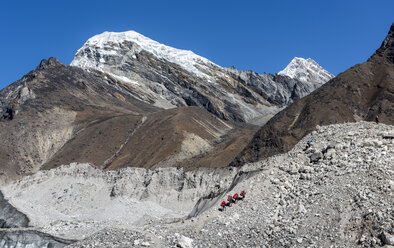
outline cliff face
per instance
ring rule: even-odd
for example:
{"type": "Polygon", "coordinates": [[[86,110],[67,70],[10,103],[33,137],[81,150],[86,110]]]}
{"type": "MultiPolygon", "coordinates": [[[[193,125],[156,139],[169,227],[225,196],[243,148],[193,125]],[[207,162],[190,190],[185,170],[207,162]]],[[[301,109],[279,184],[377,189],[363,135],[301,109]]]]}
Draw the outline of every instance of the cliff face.
{"type": "Polygon", "coordinates": [[[388,35],[381,46],[367,62],[356,65],[334,78],[320,88],[309,95],[295,102],[287,108],[277,114],[263,127],[255,134],[253,139],[231,164],[234,166],[238,166],[246,162],[257,161],[257,160],[288,151],[303,137],[308,133],[313,131],[319,125],[325,125],[337,123],[352,122],[361,120],[374,121],[376,115],[379,115],[381,122],[394,125],[394,68],[393,53],[394,49],[393,34],[393,24],[388,35]]]}

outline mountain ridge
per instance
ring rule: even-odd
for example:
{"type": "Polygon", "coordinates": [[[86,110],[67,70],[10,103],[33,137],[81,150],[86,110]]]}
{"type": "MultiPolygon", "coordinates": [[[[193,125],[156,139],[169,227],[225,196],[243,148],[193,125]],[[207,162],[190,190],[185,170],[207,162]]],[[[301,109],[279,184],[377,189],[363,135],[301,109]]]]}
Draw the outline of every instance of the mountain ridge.
{"type": "MultiPolygon", "coordinates": [[[[266,119],[294,100],[303,97],[324,83],[323,81],[313,82],[307,80],[301,81],[279,75],[269,77],[249,71],[244,72],[229,68],[224,68],[190,51],[173,48],[159,43],[133,31],[119,33],[111,32],[106,32],[92,37],[78,50],[71,64],[88,70],[97,70],[127,82],[132,90],[139,93],[134,96],[145,102],[149,97],[149,103],[166,109],[183,106],[198,106],[206,109],[222,119],[246,122],[252,122],[261,119],[266,119]]],[[[253,123],[262,125],[263,123],[253,123]]]]}
{"type": "Polygon", "coordinates": [[[247,162],[253,162],[280,153],[288,151],[303,137],[308,133],[314,131],[317,126],[348,122],[353,122],[361,120],[374,121],[377,114],[383,123],[394,125],[394,65],[393,54],[394,48],[393,35],[394,23],[393,23],[385,40],[377,51],[365,62],[354,66],[337,76],[309,95],[295,102],[269,120],[254,136],[252,140],[248,145],[237,157],[231,164],[233,166],[239,166],[247,162]]]}
{"type": "MultiPolygon", "coordinates": [[[[186,51],[186,59],[195,56],[199,64],[195,68],[215,80],[212,84],[181,67],[180,65],[157,57],[153,54],[144,50],[136,43],[127,42],[114,43],[111,33],[105,33],[106,39],[89,41],[89,46],[79,49],[82,55],[100,64],[103,58],[107,63],[107,69],[64,65],[54,58],[42,60],[35,70],[31,71],[21,79],[0,91],[0,136],[4,140],[0,147],[0,180],[15,179],[42,169],[48,169],[72,162],[85,162],[94,164],[99,169],[115,169],[130,166],[150,168],[173,166],[189,170],[201,167],[226,167],[250,140],[257,127],[244,122],[259,125],[263,124],[276,113],[293,101],[309,93],[311,89],[310,85],[285,76],[268,74],[263,75],[250,71],[240,71],[222,68],[214,64],[200,63],[202,59],[190,51],[186,51]]],[[[143,45],[173,51],[168,47],[157,43],[135,33],[127,34],[142,41],[143,45]]],[[[179,49],[178,53],[185,53],[179,49]]]]}

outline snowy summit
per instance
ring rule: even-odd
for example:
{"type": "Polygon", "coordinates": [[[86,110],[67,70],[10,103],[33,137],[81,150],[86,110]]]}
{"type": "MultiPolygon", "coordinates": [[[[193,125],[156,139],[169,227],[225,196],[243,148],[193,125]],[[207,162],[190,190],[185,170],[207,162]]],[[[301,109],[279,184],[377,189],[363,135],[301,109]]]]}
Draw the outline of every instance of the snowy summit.
{"type": "Polygon", "coordinates": [[[307,82],[311,82],[320,86],[335,76],[324,69],[316,62],[310,58],[307,59],[296,57],[287,65],[288,66],[277,74],[281,75],[285,75],[298,80],[305,83],[307,82]]]}
{"type": "Polygon", "coordinates": [[[100,65],[106,62],[106,55],[115,55],[125,43],[133,43],[138,45],[134,47],[134,53],[138,53],[142,50],[149,52],[159,59],[163,59],[179,65],[186,70],[202,77],[206,76],[195,66],[198,65],[216,65],[207,59],[196,54],[189,50],[177,49],[160,43],[142,35],[134,31],[127,31],[125,32],[104,32],[101,34],[96,35],[89,39],[87,41],[77,52],[74,59],[71,64],[73,66],[86,67],[101,70],[100,65]],[[92,59],[93,58],[86,53],[86,48],[93,48],[100,53],[94,53],[94,50],[90,55],[95,54],[96,60],[92,59]]]}

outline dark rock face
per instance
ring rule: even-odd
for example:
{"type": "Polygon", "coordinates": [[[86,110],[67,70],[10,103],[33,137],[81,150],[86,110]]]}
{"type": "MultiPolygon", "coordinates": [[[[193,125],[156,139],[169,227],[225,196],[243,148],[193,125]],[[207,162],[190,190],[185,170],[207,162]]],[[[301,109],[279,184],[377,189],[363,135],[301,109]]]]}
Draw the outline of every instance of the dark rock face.
{"type": "Polygon", "coordinates": [[[382,232],[380,236],[381,242],[382,240],[383,245],[390,245],[390,246],[394,245],[394,236],[389,234],[385,232],[382,232]]]}
{"type": "Polygon", "coordinates": [[[11,120],[13,119],[15,114],[15,110],[11,107],[7,107],[7,109],[6,107],[3,115],[2,118],[5,120],[11,120]]]}
{"type": "Polygon", "coordinates": [[[394,23],[393,23],[386,38],[382,43],[380,48],[376,51],[374,56],[372,57],[371,58],[378,56],[387,58],[388,61],[392,63],[394,63],[394,48],[393,50],[394,44],[394,23]]]}
{"type": "Polygon", "coordinates": [[[33,248],[46,247],[61,248],[71,244],[75,242],[74,240],[68,240],[55,237],[48,234],[33,230],[12,230],[0,229],[0,243],[5,247],[29,247],[33,248]]]}
{"type": "Polygon", "coordinates": [[[0,228],[10,228],[27,227],[29,223],[29,220],[26,215],[20,212],[16,209],[10,204],[8,202],[4,197],[1,191],[0,192],[0,228]]]}
{"type": "Polygon", "coordinates": [[[253,139],[249,144],[230,165],[238,166],[244,163],[255,161],[280,153],[287,152],[303,137],[314,130],[319,125],[327,125],[336,123],[351,122],[360,120],[373,121],[378,114],[382,123],[394,125],[394,62],[392,59],[394,49],[393,42],[393,24],[388,35],[382,45],[368,61],[364,63],[356,65],[334,78],[324,85],[309,95],[295,102],[285,109],[276,115],[264,126],[256,133],[253,139]]]}

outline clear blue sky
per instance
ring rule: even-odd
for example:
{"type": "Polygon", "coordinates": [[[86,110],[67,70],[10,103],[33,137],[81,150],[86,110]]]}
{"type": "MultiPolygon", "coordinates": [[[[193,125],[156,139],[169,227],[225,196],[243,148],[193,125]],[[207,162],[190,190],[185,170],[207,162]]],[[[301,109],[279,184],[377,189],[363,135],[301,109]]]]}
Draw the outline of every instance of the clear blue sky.
{"type": "Polygon", "coordinates": [[[363,0],[298,1],[292,0],[286,1],[274,0],[270,1],[256,0],[233,1],[177,0],[102,1],[98,0],[93,1],[83,0],[17,1],[3,0],[0,4],[1,51],[0,68],[0,89],[10,84],[35,68],[43,58],[55,57],[65,64],[69,64],[77,50],[92,36],[106,31],[122,31],[133,30],[162,43],[178,48],[191,50],[222,66],[228,67],[233,65],[238,69],[245,70],[250,69],[260,73],[266,72],[275,73],[284,68],[294,56],[314,59],[327,70],[336,75],[355,64],[365,61],[380,45],[386,35],[391,24],[394,20],[394,0],[367,1],[363,0]]]}

